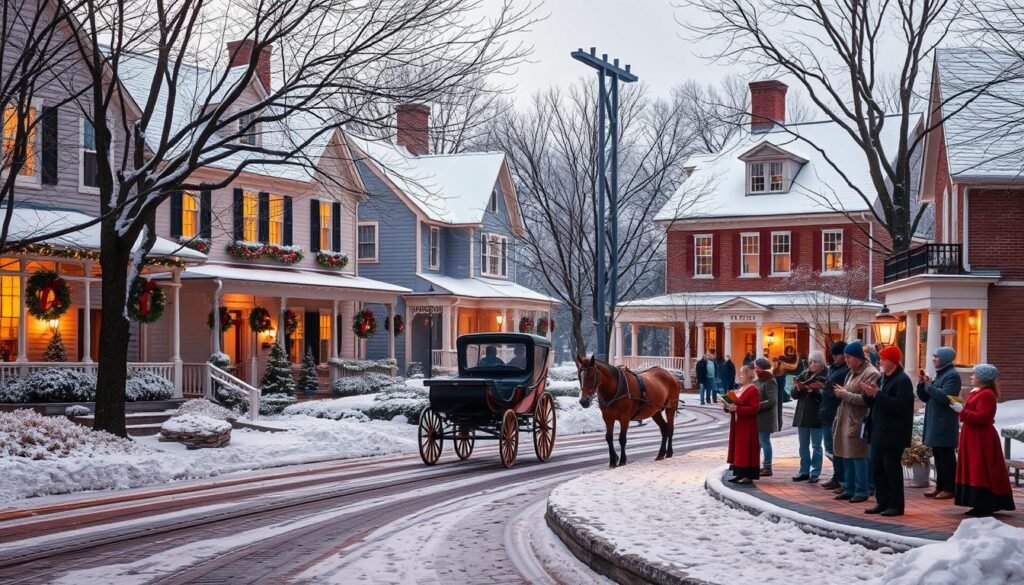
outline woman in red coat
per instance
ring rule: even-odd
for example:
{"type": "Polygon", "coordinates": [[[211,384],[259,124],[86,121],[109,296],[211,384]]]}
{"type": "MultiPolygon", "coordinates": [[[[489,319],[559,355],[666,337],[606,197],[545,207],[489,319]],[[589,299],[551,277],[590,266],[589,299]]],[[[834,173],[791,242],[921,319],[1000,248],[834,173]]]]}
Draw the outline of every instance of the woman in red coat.
{"type": "Polygon", "coordinates": [[[737,398],[735,404],[727,404],[724,409],[732,414],[730,428],[727,461],[734,476],[727,481],[746,485],[759,478],[760,460],[760,446],[758,435],[757,416],[760,404],[760,397],[757,387],[752,383],[755,375],[753,365],[744,365],[739,372],[740,388],[734,391],[737,398]]]}
{"type": "Polygon", "coordinates": [[[972,516],[988,516],[999,510],[1014,510],[1015,506],[1006,466],[998,434],[994,426],[998,395],[996,380],[999,371],[990,364],[979,364],[974,369],[971,382],[973,387],[963,405],[954,403],[951,407],[959,413],[959,418],[963,424],[959,441],[959,458],[956,469],[955,500],[956,505],[970,507],[966,514],[972,516]]]}

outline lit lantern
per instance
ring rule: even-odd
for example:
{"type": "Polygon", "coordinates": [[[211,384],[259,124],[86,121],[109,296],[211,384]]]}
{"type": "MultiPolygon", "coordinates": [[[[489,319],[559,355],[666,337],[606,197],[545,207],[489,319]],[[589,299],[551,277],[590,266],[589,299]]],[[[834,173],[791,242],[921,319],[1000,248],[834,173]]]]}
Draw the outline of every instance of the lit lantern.
{"type": "Polygon", "coordinates": [[[500,313],[496,315],[496,323],[499,327],[503,325],[504,317],[504,316],[500,313]]]}
{"type": "Polygon", "coordinates": [[[882,309],[871,323],[876,344],[882,346],[889,346],[895,344],[897,332],[901,321],[898,317],[892,315],[884,304],[882,309]]]}

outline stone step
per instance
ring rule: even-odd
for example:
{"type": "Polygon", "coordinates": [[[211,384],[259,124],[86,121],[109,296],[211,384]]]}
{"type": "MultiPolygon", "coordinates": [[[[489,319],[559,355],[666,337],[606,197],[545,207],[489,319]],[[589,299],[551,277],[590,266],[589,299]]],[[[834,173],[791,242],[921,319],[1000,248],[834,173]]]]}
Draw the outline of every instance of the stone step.
{"type": "Polygon", "coordinates": [[[151,436],[160,433],[162,424],[137,424],[135,425],[127,425],[126,427],[127,431],[130,436],[151,436]]]}
{"type": "MultiPolygon", "coordinates": [[[[165,412],[141,412],[137,413],[127,413],[125,417],[126,424],[129,434],[136,435],[147,435],[156,434],[163,422],[169,419],[173,413],[165,412]],[[151,426],[156,428],[155,432],[149,432],[151,426]],[[139,430],[141,432],[133,432],[133,429],[139,430]]],[[[91,428],[94,423],[94,415],[88,415],[84,416],[72,417],[72,421],[91,428]]]]}

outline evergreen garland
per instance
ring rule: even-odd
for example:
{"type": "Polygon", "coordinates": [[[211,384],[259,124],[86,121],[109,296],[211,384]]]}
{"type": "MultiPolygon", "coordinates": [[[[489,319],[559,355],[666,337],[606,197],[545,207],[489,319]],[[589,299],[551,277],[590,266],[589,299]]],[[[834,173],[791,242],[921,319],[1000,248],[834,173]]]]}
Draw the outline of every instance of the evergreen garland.
{"type": "Polygon", "coordinates": [[[319,388],[319,382],[316,363],[311,348],[307,348],[303,360],[298,385],[298,391],[310,396],[315,395],[319,388]]]}
{"type": "Polygon", "coordinates": [[[68,361],[67,353],[59,330],[56,330],[52,336],[43,354],[43,360],[47,362],[64,362],[68,361]]]}
{"type": "Polygon", "coordinates": [[[261,392],[265,395],[276,394],[294,396],[295,389],[287,356],[279,343],[274,343],[271,348],[265,371],[260,383],[261,392]]]}

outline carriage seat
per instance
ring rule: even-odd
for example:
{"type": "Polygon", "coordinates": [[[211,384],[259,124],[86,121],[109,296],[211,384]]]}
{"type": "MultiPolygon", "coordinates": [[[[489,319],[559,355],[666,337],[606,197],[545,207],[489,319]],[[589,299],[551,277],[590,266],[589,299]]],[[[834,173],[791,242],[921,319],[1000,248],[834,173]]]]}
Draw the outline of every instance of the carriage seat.
{"type": "Polygon", "coordinates": [[[493,394],[496,400],[507,403],[513,400],[516,388],[527,385],[529,381],[529,375],[523,377],[507,378],[495,380],[492,387],[493,394]]]}

